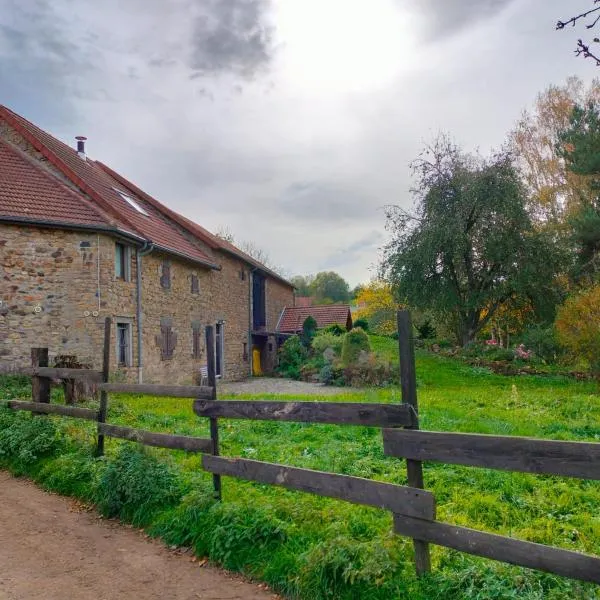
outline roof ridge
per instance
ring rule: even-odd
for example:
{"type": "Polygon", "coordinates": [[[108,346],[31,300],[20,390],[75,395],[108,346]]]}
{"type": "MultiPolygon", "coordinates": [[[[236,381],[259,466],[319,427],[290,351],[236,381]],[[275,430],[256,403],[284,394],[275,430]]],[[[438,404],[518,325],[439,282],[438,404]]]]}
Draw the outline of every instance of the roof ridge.
{"type": "Polygon", "coordinates": [[[57,138],[21,116],[15,113],[4,105],[0,105],[0,117],[4,117],[8,124],[20,134],[40,152],[56,167],[75,185],[90,196],[103,207],[106,212],[113,214],[116,218],[129,226],[138,236],[145,237],[126,216],[119,213],[107,202],[103,199],[101,194],[83,180],[54,152],[32,133],[20,124],[18,119],[21,119],[36,129],[38,129],[70,150],[72,150],[69,146],[57,138]]]}
{"type": "Polygon", "coordinates": [[[95,164],[122,185],[130,190],[147,202],[156,209],[185,229],[190,233],[206,238],[206,242],[211,248],[215,249],[220,247],[218,243],[214,240],[215,236],[200,226],[174,211],[121,175],[100,161],[96,160],[95,164]],[[201,230],[202,233],[190,230],[190,224],[201,230]]]}
{"type": "Polygon", "coordinates": [[[94,161],[97,165],[115,179],[148,202],[158,210],[164,213],[191,234],[199,237],[213,249],[219,249],[233,253],[246,262],[255,265],[260,265],[260,268],[272,276],[290,285],[293,285],[271,269],[249,255],[230,242],[219,237],[197,223],[169,208],[127,179],[100,161],[94,161]]]}
{"type": "Polygon", "coordinates": [[[20,148],[15,145],[6,139],[0,138],[0,143],[4,145],[11,152],[27,162],[43,176],[62,188],[69,194],[76,198],[97,214],[110,225],[117,227],[117,223],[107,213],[90,201],[83,195],[77,192],[68,186],[49,170],[42,167],[39,161],[34,159],[20,148]]]}

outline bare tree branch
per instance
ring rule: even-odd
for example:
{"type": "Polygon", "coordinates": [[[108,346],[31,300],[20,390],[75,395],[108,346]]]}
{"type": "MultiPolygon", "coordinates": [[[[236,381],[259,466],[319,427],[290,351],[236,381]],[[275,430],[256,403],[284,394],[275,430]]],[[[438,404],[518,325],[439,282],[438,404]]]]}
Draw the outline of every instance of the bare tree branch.
{"type": "MultiPolygon", "coordinates": [[[[556,25],[556,30],[563,30],[569,25],[574,26],[581,20],[585,19],[591,15],[600,12],[600,0],[594,0],[594,8],[572,17],[565,21],[559,20],[556,25]]],[[[588,43],[586,43],[581,39],[579,39],[575,51],[576,56],[582,56],[585,58],[591,58],[596,62],[596,66],[600,66],[600,57],[592,52],[588,43]]],[[[600,20],[600,13],[595,18],[586,24],[586,29],[592,29],[597,25],[600,20]]],[[[597,37],[593,39],[593,43],[599,43],[600,39],[597,37]]]]}

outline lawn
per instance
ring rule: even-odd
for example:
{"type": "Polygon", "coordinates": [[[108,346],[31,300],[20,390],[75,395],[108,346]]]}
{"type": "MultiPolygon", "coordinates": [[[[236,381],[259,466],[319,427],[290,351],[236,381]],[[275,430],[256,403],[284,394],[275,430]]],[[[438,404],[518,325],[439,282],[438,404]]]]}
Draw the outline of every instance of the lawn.
{"type": "MultiPolygon", "coordinates": [[[[184,499],[145,522],[146,529],[172,543],[193,545],[198,553],[263,580],[290,597],[311,598],[409,599],[510,598],[531,599],[600,598],[598,587],[474,557],[433,546],[433,574],[419,581],[414,575],[411,541],[393,534],[389,513],[343,502],[231,479],[223,478],[223,505],[215,508],[208,500],[210,476],[201,471],[199,456],[153,449],[150,454],[169,464],[184,489],[184,499]]],[[[421,424],[423,429],[504,434],[591,441],[600,440],[600,397],[594,384],[557,377],[503,377],[425,352],[416,354],[421,424]]],[[[600,483],[429,463],[424,466],[426,487],[436,494],[439,520],[524,539],[600,555],[600,483]]],[[[286,423],[221,420],[221,454],[237,456],[406,484],[404,461],[383,456],[380,431],[370,428],[286,423]]],[[[190,401],[142,396],[112,396],[109,421],[151,430],[208,437],[208,422],[193,415],[190,401]]],[[[341,389],[338,396],[323,396],[324,401],[400,402],[399,389],[357,391],[341,389]]],[[[93,438],[93,424],[51,417],[68,437],[89,445],[93,438]]],[[[397,358],[397,343],[387,338],[372,338],[375,351],[397,358]]],[[[109,462],[127,442],[108,440],[109,462]]],[[[43,469],[30,471],[46,473],[46,486],[54,463],[47,458],[43,469]]],[[[14,397],[20,390],[0,388],[0,394],[14,397]]]]}

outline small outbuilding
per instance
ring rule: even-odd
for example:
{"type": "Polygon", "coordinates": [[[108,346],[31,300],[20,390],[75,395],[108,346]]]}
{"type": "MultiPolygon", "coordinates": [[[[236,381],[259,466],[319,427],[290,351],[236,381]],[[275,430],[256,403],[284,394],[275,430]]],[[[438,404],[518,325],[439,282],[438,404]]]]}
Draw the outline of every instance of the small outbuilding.
{"type": "Polygon", "coordinates": [[[277,328],[277,332],[281,334],[295,334],[301,332],[305,320],[310,316],[314,318],[317,324],[317,328],[321,329],[334,324],[337,324],[349,331],[353,324],[350,305],[332,305],[298,306],[284,308],[280,316],[277,328]]]}

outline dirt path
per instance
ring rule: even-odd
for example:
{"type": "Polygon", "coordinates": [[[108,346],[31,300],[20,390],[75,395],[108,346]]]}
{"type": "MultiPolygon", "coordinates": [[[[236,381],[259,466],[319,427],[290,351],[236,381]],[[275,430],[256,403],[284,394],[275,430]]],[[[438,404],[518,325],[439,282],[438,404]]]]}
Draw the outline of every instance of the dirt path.
{"type": "Polygon", "coordinates": [[[73,501],[44,492],[28,481],[17,479],[0,470],[0,600],[75,600],[150,599],[263,600],[277,598],[274,594],[210,566],[200,566],[187,555],[171,551],[137,531],[114,522],[101,520],[96,513],[78,510],[73,501]]]}

